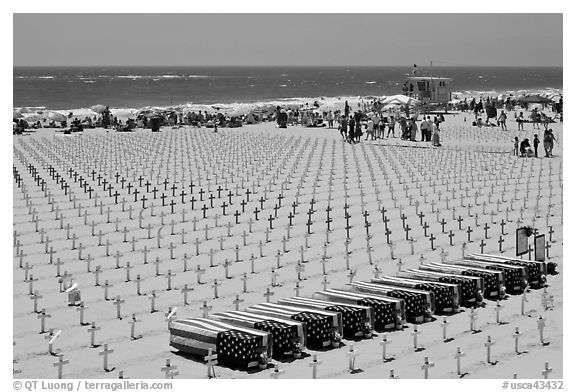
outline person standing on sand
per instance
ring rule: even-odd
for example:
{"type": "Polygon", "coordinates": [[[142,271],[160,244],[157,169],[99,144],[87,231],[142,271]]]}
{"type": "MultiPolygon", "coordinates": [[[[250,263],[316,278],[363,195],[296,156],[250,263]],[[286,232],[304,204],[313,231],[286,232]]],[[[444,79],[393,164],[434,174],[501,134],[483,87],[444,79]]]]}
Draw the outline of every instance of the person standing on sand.
{"type": "Polygon", "coordinates": [[[540,141],[537,134],[535,134],[534,137],[533,141],[534,151],[534,155],[537,159],[538,157],[538,147],[540,143],[540,141]]]}
{"type": "Polygon", "coordinates": [[[396,121],[394,117],[392,116],[390,116],[390,121],[386,138],[389,138],[390,132],[392,132],[392,136],[394,139],[395,135],[395,125],[396,121]]]}
{"type": "Polygon", "coordinates": [[[524,118],[522,110],[519,115],[516,119],[516,120],[518,127],[518,131],[523,131],[523,128],[524,118]]]}
{"type": "Polygon", "coordinates": [[[433,135],[432,140],[433,146],[438,147],[442,146],[441,145],[440,142],[440,137],[439,132],[440,132],[439,128],[435,123],[433,126],[433,135]]]}
{"type": "Polygon", "coordinates": [[[374,141],[374,123],[372,119],[370,117],[366,125],[366,136],[364,140],[367,141],[370,137],[372,141],[373,139],[374,141]]]}
{"type": "Polygon", "coordinates": [[[544,147],[546,155],[546,157],[552,157],[552,152],[554,144],[555,138],[551,129],[550,128],[544,131],[544,147]]]}
{"type": "Polygon", "coordinates": [[[507,116],[504,111],[503,109],[498,119],[499,124],[500,123],[502,131],[507,131],[507,123],[506,125],[507,116]]]}
{"type": "Polygon", "coordinates": [[[333,111],[329,111],[328,115],[327,116],[328,124],[328,128],[333,128],[334,122],[334,116],[332,112],[333,111]]]}
{"type": "Polygon", "coordinates": [[[355,134],[354,132],[355,124],[354,119],[351,115],[348,121],[349,132],[348,137],[348,142],[352,144],[354,141],[355,134]]]}
{"type": "Polygon", "coordinates": [[[342,136],[343,141],[347,141],[347,136],[348,124],[347,120],[345,116],[341,116],[340,127],[339,126],[341,136],[342,136]]]}

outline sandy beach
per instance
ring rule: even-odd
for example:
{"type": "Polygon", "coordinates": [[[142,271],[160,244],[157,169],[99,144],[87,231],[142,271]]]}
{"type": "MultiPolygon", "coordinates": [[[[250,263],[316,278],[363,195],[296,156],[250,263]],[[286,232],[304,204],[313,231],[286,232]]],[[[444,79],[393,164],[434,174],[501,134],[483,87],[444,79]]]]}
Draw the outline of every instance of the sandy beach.
{"type": "MultiPolygon", "coordinates": [[[[370,281],[376,264],[381,276],[394,275],[399,269],[418,268],[422,258],[427,262],[456,259],[464,253],[480,253],[482,240],[485,253],[514,256],[516,226],[532,226],[552,240],[548,257],[558,264],[559,275],[548,276],[548,293],[555,297],[551,309],[542,308],[542,288],[528,291],[525,315],[520,314],[522,295],[509,295],[500,313],[502,323],[496,323],[495,300],[478,309],[477,332],[469,332],[469,308],[447,317],[449,342],[442,341],[441,315],[434,321],[418,325],[420,351],[413,350],[412,323],[401,331],[387,332],[389,362],[382,362],[381,332],[361,341],[344,340],[341,348],[317,351],[306,349],[304,358],[272,363],[284,370],[283,378],[311,378],[310,354],[319,358],[318,378],[388,378],[391,369],[401,378],[423,378],[424,356],[434,363],[429,378],[458,379],[454,356],[458,346],[466,355],[462,360],[463,378],[541,378],[545,361],[554,369],[549,378],[563,378],[563,313],[562,123],[551,123],[557,141],[552,158],[545,158],[542,144],[539,149],[540,158],[520,158],[512,155],[514,137],[533,139],[536,132],[542,141],[543,125],[536,131],[529,122],[518,132],[512,111],[508,113],[508,132],[495,127],[472,128],[473,113],[448,114],[441,128],[441,148],[432,147],[430,143],[402,141],[397,137],[352,145],[343,142],[337,129],[292,127],[280,129],[270,122],[233,129],[163,128],[159,134],[140,129],[128,134],[92,128],[70,136],[48,129],[13,138],[13,164],[23,182],[13,182],[13,228],[17,235],[14,241],[13,282],[14,369],[22,371],[15,378],[56,378],[58,357],[48,353],[47,333],[40,333],[41,321],[33,310],[28,274],[33,274],[33,289],[39,291],[38,308],[47,311],[45,330],[62,331],[53,346],[70,362],[63,368],[64,378],[117,378],[121,370],[129,378],[162,378],[166,358],[178,367],[178,378],[206,378],[206,367],[201,358],[186,357],[170,347],[166,311],[177,306],[177,318],[201,317],[204,300],[212,307],[211,313],[233,310],[236,294],[244,301],[240,308],[264,302],[267,287],[273,292],[270,302],[296,295],[296,266],[303,255],[305,261],[299,296],[309,296],[322,289],[322,256],[327,255],[326,273],[330,288],[340,288],[350,281],[345,259],[345,203],[350,207],[350,268],[356,272],[354,280],[370,281]],[[59,291],[57,268],[78,284],[85,306],[85,323],[97,322],[96,349],[90,346],[89,325],[80,325],[78,307],[68,305],[68,295],[59,291]],[[115,351],[108,358],[113,371],[103,371],[101,353],[104,344],[115,351]],[[484,344],[489,336],[497,343],[492,347],[493,364],[487,364],[484,344]],[[354,346],[356,373],[349,373],[346,352],[354,346]],[[386,241],[382,209],[386,210],[394,255],[386,241]],[[538,316],[545,318],[545,345],[539,344],[538,316]],[[330,205],[333,222],[326,247],[326,207],[330,205]],[[520,354],[514,353],[514,328],[521,330],[520,354]],[[411,229],[412,245],[404,236],[402,213],[411,229]],[[139,320],[135,328],[140,339],[130,339],[132,314],[139,320]],[[193,289],[185,306],[181,289],[186,284],[193,289]],[[306,237],[309,208],[313,208],[311,234],[306,237]],[[370,253],[367,249],[365,219],[369,221],[370,253]],[[95,286],[94,268],[100,265],[99,286],[95,286]],[[271,288],[271,268],[277,271],[276,286],[271,288]],[[293,225],[288,236],[289,213],[295,209],[293,225]],[[117,319],[116,295],[124,299],[117,319]],[[242,293],[242,276],[247,273],[247,293],[242,293]],[[156,293],[155,312],[151,313],[151,291],[156,293]],[[109,300],[104,299],[104,282],[109,281],[109,300]],[[190,180],[197,184],[192,193],[196,200],[192,209],[190,180]],[[141,295],[137,295],[136,276],[141,275],[141,295]],[[206,269],[198,285],[197,266],[206,269]],[[70,185],[65,191],[53,173],[70,185]],[[227,279],[223,264],[231,260],[227,279]],[[211,283],[219,282],[217,299],[211,283]],[[102,188],[104,178],[114,189],[102,188]],[[468,243],[466,228],[474,230],[468,243]],[[255,273],[250,273],[253,254],[255,273]],[[184,273],[184,255],[189,263],[184,273]],[[490,228],[485,239],[484,224],[490,228]],[[447,222],[443,233],[441,219],[447,222]],[[82,187],[80,177],[89,184],[82,187]],[[435,236],[432,250],[430,234],[435,236]]],[[[271,369],[242,371],[216,365],[217,378],[270,378],[271,369]]]]}

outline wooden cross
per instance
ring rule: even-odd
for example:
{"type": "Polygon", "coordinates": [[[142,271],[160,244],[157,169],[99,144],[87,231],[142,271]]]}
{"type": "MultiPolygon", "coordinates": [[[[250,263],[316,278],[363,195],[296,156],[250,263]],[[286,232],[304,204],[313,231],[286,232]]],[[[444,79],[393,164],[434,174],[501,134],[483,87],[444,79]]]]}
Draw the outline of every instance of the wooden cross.
{"type": "Polygon", "coordinates": [[[122,319],[121,312],[121,304],[125,303],[125,300],[121,299],[120,296],[116,296],[115,300],[113,301],[116,306],[117,310],[117,317],[118,319],[122,319]]]}
{"type": "Polygon", "coordinates": [[[520,354],[519,347],[519,338],[521,334],[518,327],[517,328],[516,326],[515,331],[512,336],[513,336],[514,340],[515,352],[516,354],[520,354]]]}
{"type": "Polygon", "coordinates": [[[239,295],[236,295],[234,300],[233,303],[235,306],[235,310],[238,311],[240,303],[244,302],[244,300],[239,298],[239,295]]]}
{"type": "Polygon", "coordinates": [[[38,303],[38,299],[40,299],[44,297],[38,293],[40,292],[37,290],[36,289],[32,295],[31,294],[31,298],[33,301],[33,309],[34,313],[38,313],[38,309],[37,307],[38,303]]]}
{"type": "Polygon", "coordinates": [[[349,271],[347,275],[349,279],[349,282],[352,283],[354,279],[354,278],[356,275],[356,271],[353,269],[349,269],[349,271]]]}
{"type": "Polygon", "coordinates": [[[152,290],[148,297],[149,297],[150,301],[151,311],[149,312],[153,313],[157,312],[157,309],[155,307],[155,303],[157,295],[156,294],[155,290],[152,290]]]}
{"type": "Polygon", "coordinates": [[[469,315],[470,321],[470,330],[471,332],[475,332],[476,330],[475,325],[475,321],[477,318],[476,310],[473,307],[470,312],[470,317],[469,315]]]}
{"type": "Polygon", "coordinates": [[[434,250],[435,250],[434,245],[434,240],[437,238],[432,234],[434,233],[431,233],[429,238],[431,245],[431,249],[434,250]]]}
{"type": "Polygon", "coordinates": [[[305,270],[305,266],[301,263],[297,263],[295,268],[297,273],[297,277],[298,281],[300,281],[304,279],[306,279],[301,277],[301,272],[302,274],[305,270]]]}
{"type": "Polygon", "coordinates": [[[101,327],[96,327],[96,323],[92,321],[90,329],[89,327],[88,330],[88,331],[91,335],[90,341],[91,347],[95,347],[97,346],[95,342],[95,332],[101,329],[101,327]]]}
{"type": "Polygon", "coordinates": [[[430,363],[428,357],[425,357],[424,359],[424,363],[421,367],[424,371],[424,378],[427,379],[428,379],[428,375],[429,369],[430,368],[435,366],[435,364],[431,362],[430,363]]]}
{"type": "Polygon", "coordinates": [[[222,285],[219,283],[218,283],[217,279],[214,279],[213,284],[211,286],[214,290],[214,298],[217,299],[218,297],[218,286],[222,285]]]}
{"type": "Polygon", "coordinates": [[[441,322],[443,341],[445,341],[446,343],[447,337],[447,327],[450,322],[448,321],[446,316],[444,316],[443,319],[442,324],[441,322]]]}
{"type": "Polygon", "coordinates": [[[503,253],[502,246],[502,242],[503,244],[504,240],[502,236],[500,236],[498,241],[499,245],[499,249],[500,253],[503,253]]]}
{"type": "Polygon", "coordinates": [[[350,344],[350,348],[346,355],[348,359],[348,369],[351,373],[352,372],[355,370],[355,362],[356,356],[359,354],[354,350],[354,346],[350,344]]]}
{"type": "Polygon", "coordinates": [[[543,371],[542,372],[543,377],[544,375],[544,379],[548,379],[548,375],[552,372],[553,369],[549,367],[549,362],[545,362],[545,366],[543,371]]]}
{"type": "Polygon", "coordinates": [[[387,360],[387,344],[391,343],[390,342],[390,340],[388,338],[386,333],[384,333],[382,339],[383,340],[379,343],[382,348],[382,359],[385,363],[387,360]]]}
{"type": "Polygon", "coordinates": [[[528,287],[528,286],[526,286],[523,291],[522,297],[521,300],[521,314],[524,315],[525,313],[525,303],[529,302],[528,301],[527,297],[528,287]]]}
{"type": "Polygon", "coordinates": [[[450,255],[443,249],[445,248],[442,248],[440,254],[442,262],[445,262],[448,255],[450,255]]]}
{"type": "Polygon", "coordinates": [[[131,340],[136,340],[142,338],[142,335],[136,335],[135,330],[135,324],[141,321],[137,319],[135,313],[133,313],[130,322],[129,320],[129,324],[131,324],[131,340]]]}
{"type": "Polygon", "coordinates": [[[498,300],[495,307],[496,317],[496,322],[497,324],[501,324],[503,323],[500,319],[500,312],[503,307],[504,309],[504,304],[503,306],[499,300],[498,300]]]}
{"type": "Polygon", "coordinates": [[[44,333],[46,332],[45,327],[45,319],[47,318],[51,318],[51,315],[47,314],[45,308],[43,308],[40,312],[40,314],[36,317],[41,320],[41,329],[40,333],[44,333]]]}
{"type": "Polygon", "coordinates": [[[211,312],[212,306],[207,306],[207,301],[203,301],[203,306],[199,309],[202,310],[203,314],[202,318],[208,318],[208,314],[210,310],[211,312]]]}
{"type": "Polygon", "coordinates": [[[463,352],[462,352],[460,347],[457,347],[456,353],[455,355],[457,367],[457,373],[459,376],[462,375],[461,368],[461,358],[467,355],[463,352]]]}
{"type": "Polygon", "coordinates": [[[330,283],[327,279],[327,275],[323,275],[322,286],[323,284],[323,290],[325,291],[327,289],[327,285],[330,283]]]}
{"type": "Polygon", "coordinates": [[[104,344],[103,349],[104,350],[98,353],[100,354],[98,355],[103,356],[103,369],[107,372],[114,370],[114,368],[110,369],[108,367],[108,355],[113,353],[115,351],[112,349],[108,349],[108,344],[104,344]]]}
{"type": "Polygon", "coordinates": [[[480,243],[479,246],[480,244],[481,253],[484,253],[484,249],[486,245],[484,241],[484,239],[481,239],[480,243]]]}
{"type": "Polygon", "coordinates": [[[196,271],[195,271],[197,275],[197,283],[199,284],[203,284],[201,280],[201,276],[207,271],[199,266],[201,265],[197,265],[196,271]]]}
{"type": "Polygon", "coordinates": [[[556,241],[552,239],[552,234],[556,231],[554,231],[552,226],[548,226],[549,230],[548,232],[549,234],[549,242],[553,243],[556,241]]]}
{"type": "Polygon", "coordinates": [[[270,377],[276,379],[278,379],[280,376],[281,375],[285,373],[285,371],[284,370],[280,370],[277,364],[276,363],[274,370],[270,373],[270,377]]]}
{"type": "Polygon", "coordinates": [[[317,367],[322,364],[322,361],[318,361],[317,358],[317,354],[313,354],[312,357],[312,362],[308,366],[313,368],[312,375],[312,379],[317,379],[317,367]]]}
{"type": "Polygon", "coordinates": [[[58,354],[58,362],[54,363],[53,365],[54,367],[58,367],[58,379],[62,379],[63,371],[63,366],[69,364],[69,360],[64,360],[64,355],[62,354],[58,354]]]}
{"type": "Polygon", "coordinates": [[[487,362],[488,364],[492,364],[491,359],[491,346],[495,344],[495,342],[491,340],[491,338],[489,335],[487,338],[487,342],[483,345],[486,347],[487,353],[487,362]]]}
{"type": "Polygon", "coordinates": [[[268,288],[267,286],[266,291],[263,296],[266,297],[266,302],[268,303],[270,302],[270,298],[274,293],[275,292],[271,292],[269,286],[268,288]]]}
{"type": "Polygon", "coordinates": [[[540,343],[543,345],[547,344],[546,343],[544,340],[544,328],[546,325],[545,321],[547,320],[541,317],[543,316],[540,315],[537,321],[537,327],[539,331],[539,335],[540,343]]]}
{"type": "Polygon", "coordinates": [[[414,325],[414,329],[412,333],[411,331],[411,335],[413,336],[413,345],[415,350],[419,350],[417,338],[417,336],[423,332],[419,331],[417,325],[414,325]]]}
{"type": "Polygon", "coordinates": [[[178,367],[174,365],[171,365],[169,357],[167,360],[166,358],[166,364],[165,366],[161,368],[161,371],[165,373],[165,379],[173,379],[175,375],[178,375],[179,373],[175,371],[178,367]]]}

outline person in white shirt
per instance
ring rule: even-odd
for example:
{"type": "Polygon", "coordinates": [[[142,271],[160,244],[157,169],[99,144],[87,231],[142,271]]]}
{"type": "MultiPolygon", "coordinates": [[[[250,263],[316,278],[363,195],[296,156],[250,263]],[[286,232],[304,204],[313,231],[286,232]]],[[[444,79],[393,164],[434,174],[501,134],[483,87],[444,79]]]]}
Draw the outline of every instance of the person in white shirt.
{"type": "Polygon", "coordinates": [[[371,140],[374,140],[374,122],[370,117],[369,119],[366,126],[366,136],[365,140],[368,140],[369,137],[371,137],[371,140]]]}

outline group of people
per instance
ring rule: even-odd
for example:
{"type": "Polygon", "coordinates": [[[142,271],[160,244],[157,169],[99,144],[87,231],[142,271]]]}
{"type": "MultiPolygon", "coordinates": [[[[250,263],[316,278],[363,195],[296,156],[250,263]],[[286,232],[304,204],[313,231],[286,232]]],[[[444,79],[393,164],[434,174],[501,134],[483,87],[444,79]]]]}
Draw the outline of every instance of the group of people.
{"type": "MultiPolygon", "coordinates": [[[[538,148],[541,142],[538,136],[538,134],[534,134],[533,143],[533,148],[531,147],[529,139],[525,138],[522,142],[519,142],[519,138],[515,136],[514,143],[514,148],[513,153],[515,156],[526,157],[533,157],[538,158],[538,148]]],[[[543,137],[543,143],[544,147],[545,157],[552,157],[554,145],[557,141],[553,133],[552,129],[545,129],[543,137]]]]}
{"type": "MultiPolygon", "coordinates": [[[[367,115],[357,111],[348,117],[346,114],[341,116],[338,127],[343,140],[351,144],[360,142],[365,130],[366,135],[364,141],[382,139],[391,137],[396,137],[395,132],[396,124],[399,124],[401,140],[417,141],[418,127],[415,116],[407,118],[401,115],[397,112],[390,116],[383,116],[377,113],[372,113],[367,115]]],[[[431,116],[424,116],[420,126],[421,142],[432,142],[432,146],[440,147],[440,124],[445,121],[443,115],[435,116],[432,121],[431,116]]]]}

